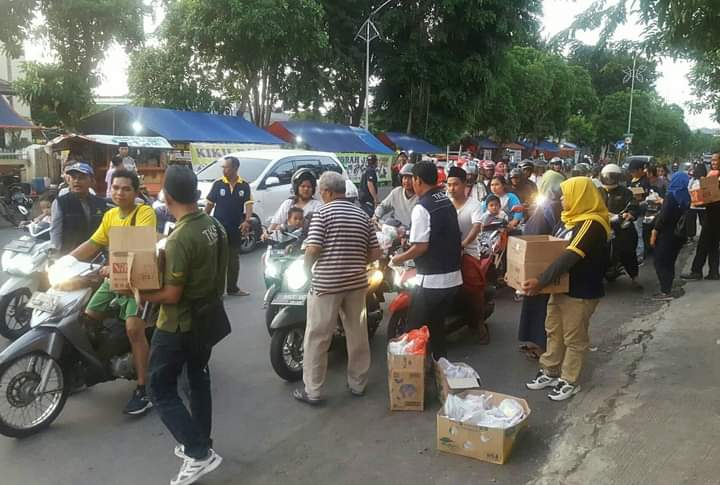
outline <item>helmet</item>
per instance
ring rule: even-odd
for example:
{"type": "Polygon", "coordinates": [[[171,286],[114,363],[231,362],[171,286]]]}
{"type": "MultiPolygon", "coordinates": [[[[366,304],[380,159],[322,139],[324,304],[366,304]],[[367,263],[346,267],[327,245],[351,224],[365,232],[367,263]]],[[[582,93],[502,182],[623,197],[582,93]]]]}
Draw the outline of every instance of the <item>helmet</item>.
{"type": "Polygon", "coordinates": [[[304,181],[309,181],[312,186],[313,195],[315,193],[317,186],[317,180],[312,170],[307,168],[303,168],[295,172],[295,173],[292,177],[291,181],[294,194],[297,194],[299,189],[300,184],[304,181]]]}
{"type": "Polygon", "coordinates": [[[591,170],[588,164],[581,162],[572,167],[571,176],[576,177],[584,177],[589,176],[591,170]]]}
{"type": "Polygon", "coordinates": [[[468,175],[477,175],[478,173],[478,163],[474,160],[470,160],[465,164],[463,168],[464,168],[468,175]]]}
{"type": "Polygon", "coordinates": [[[534,163],[531,161],[526,159],[521,162],[518,167],[521,170],[530,169],[534,169],[535,167],[534,163]]]}
{"type": "Polygon", "coordinates": [[[549,165],[557,165],[562,166],[563,164],[563,162],[561,158],[557,157],[554,157],[550,160],[549,165]]]}
{"type": "Polygon", "coordinates": [[[523,173],[521,169],[519,168],[515,168],[510,171],[510,179],[515,178],[521,178],[523,177],[523,173]]]}
{"type": "Polygon", "coordinates": [[[600,181],[604,187],[608,189],[612,189],[618,186],[623,176],[623,172],[620,166],[613,164],[608,164],[600,171],[600,181]]]}
{"type": "Polygon", "coordinates": [[[412,163],[407,163],[400,169],[399,174],[400,177],[407,176],[412,176],[413,174],[413,170],[414,164],[412,163]]]}
{"type": "Polygon", "coordinates": [[[494,170],[495,168],[495,162],[494,162],[490,160],[486,160],[482,162],[482,168],[485,170],[494,170]]]}

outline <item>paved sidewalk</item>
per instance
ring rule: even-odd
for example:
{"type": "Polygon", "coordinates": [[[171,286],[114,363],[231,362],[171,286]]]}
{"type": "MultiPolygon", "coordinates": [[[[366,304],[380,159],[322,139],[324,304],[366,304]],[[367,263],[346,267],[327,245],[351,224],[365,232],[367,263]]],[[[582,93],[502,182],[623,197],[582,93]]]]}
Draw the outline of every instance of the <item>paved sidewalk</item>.
{"type": "Polygon", "coordinates": [[[564,428],[553,440],[547,463],[534,483],[538,485],[584,485],[589,483],[635,485],[720,484],[720,477],[717,457],[720,452],[720,320],[720,283],[713,281],[688,282],[684,287],[685,295],[652,314],[632,320],[621,327],[624,339],[606,364],[597,369],[582,393],[576,396],[559,422],[564,428]]]}

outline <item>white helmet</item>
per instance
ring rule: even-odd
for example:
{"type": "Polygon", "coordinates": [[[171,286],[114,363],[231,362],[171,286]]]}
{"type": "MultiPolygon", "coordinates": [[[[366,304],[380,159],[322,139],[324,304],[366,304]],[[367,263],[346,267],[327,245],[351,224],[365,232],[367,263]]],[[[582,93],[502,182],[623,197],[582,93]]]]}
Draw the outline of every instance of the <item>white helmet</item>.
{"type": "Polygon", "coordinates": [[[623,176],[623,172],[620,166],[616,164],[606,164],[602,169],[600,173],[600,181],[606,189],[612,189],[616,188],[619,184],[623,176]]]}

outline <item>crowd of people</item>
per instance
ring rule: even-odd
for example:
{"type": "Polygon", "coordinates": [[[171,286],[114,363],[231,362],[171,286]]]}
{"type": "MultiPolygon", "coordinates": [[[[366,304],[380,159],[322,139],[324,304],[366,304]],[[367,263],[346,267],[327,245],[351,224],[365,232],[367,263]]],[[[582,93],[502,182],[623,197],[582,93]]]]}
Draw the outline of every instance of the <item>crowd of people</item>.
{"type": "MultiPolygon", "coordinates": [[[[391,217],[410,229],[406,248],[390,256],[393,265],[414,261],[417,284],[407,320],[407,330],[427,325],[430,330],[430,353],[435,360],[448,355],[444,321],[451,308],[462,298],[482,344],[490,341],[484,320],[482,288],[486,285],[480,242],[485,227],[501,223],[509,233],[530,235],[551,234],[569,241],[566,251],[539,276],[522,282],[522,305],[518,335],[522,351],[540,363],[537,375],[526,383],[529,389],[550,389],[549,398],[560,402],[577,394],[584,353],[589,349],[589,323],[604,293],[604,276],[610,258],[609,241],[613,240],[614,254],[639,291],[639,268],[649,249],[653,249],[655,270],[661,287],[656,300],[671,300],[677,255],[687,239],[695,237],[694,217],[702,227],[691,272],[683,278],[719,280],[720,203],[693,207],[689,191],[700,177],[718,174],[718,156],[714,155],[709,175],[698,162],[690,174],[680,171],[670,175],[665,167],[650,167],[632,162],[626,171],[612,163],[597,170],[581,166],[567,174],[560,159],[523,162],[508,171],[506,163],[468,159],[446,166],[446,180],[440,184],[437,165],[431,161],[407,162],[397,171],[396,187],[382,200],[372,156],[361,178],[358,201],[348,197],[347,180],[335,171],[318,175],[304,169],[292,176],[293,193],[273,216],[269,231],[307,228],[304,244],[305,267],[311,278],[304,343],[303,386],[293,391],[293,397],[308,404],[322,403],[329,347],[338,318],[342,319],[348,350],[348,390],[354,396],[364,396],[370,363],[365,306],[368,264],[383,256],[376,235],[378,221],[391,217]],[[660,206],[646,248],[642,247],[644,200],[653,193],[660,206]],[[569,273],[568,293],[544,295],[542,289],[569,273]]],[[[87,318],[97,321],[118,307],[130,342],[139,382],[123,412],[140,416],[154,406],[178,443],[174,453],[184,461],[172,485],[189,484],[218,467],[222,459],[211,447],[210,348],[198,351],[193,341],[198,324],[191,309],[199,300],[249,294],[238,287],[240,236],[248,231],[253,211],[253,197],[237,157],[223,158],[223,177],[213,184],[202,211],[198,206],[197,179],[191,170],[176,165],[167,170],[163,185],[165,217],[176,223],[165,248],[164,286],[162,290],[141,293],[141,301],[161,305],[152,342],[148,342],[138,300],[128,293],[112,291],[105,280],[87,305],[87,318]],[[177,394],[177,378],[186,367],[191,395],[189,412],[177,394]]],[[[88,262],[108,247],[112,227],[157,226],[158,213],[139,199],[140,182],[131,159],[119,152],[108,173],[108,195],[114,207],[91,191],[94,174],[91,165],[75,159],[64,168],[69,191],[53,202],[51,220],[52,241],[59,252],[88,262]]]]}

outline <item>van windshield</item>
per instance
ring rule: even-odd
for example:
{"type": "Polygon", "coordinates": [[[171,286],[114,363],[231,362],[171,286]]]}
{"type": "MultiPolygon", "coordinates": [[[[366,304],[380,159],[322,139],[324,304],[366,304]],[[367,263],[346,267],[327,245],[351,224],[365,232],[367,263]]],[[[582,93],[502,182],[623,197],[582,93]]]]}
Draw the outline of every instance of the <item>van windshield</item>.
{"type": "MultiPolygon", "coordinates": [[[[238,157],[239,163],[239,176],[249,183],[254,182],[260,175],[265,168],[270,164],[271,160],[267,159],[251,158],[246,158],[238,157]]],[[[222,159],[213,162],[199,171],[197,174],[198,181],[205,182],[211,182],[223,177],[222,164],[222,159]]]]}

